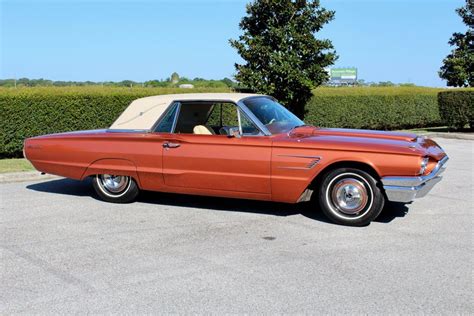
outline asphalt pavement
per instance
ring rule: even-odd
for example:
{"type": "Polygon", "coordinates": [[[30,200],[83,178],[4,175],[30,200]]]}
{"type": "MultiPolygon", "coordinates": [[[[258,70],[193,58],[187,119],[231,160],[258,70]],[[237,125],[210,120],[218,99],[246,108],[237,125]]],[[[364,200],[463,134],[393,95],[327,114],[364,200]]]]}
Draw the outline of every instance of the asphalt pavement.
{"type": "Polygon", "coordinates": [[[386,313],[473,314],[473,166],[474,142],[468,140],[436,139],[451,157],[444,178],[428,196],[409,205],[389,204],[376,222],[366,227],[357,228],[340,226],[327,222],[322,214],[308,204],[290,205],[264,202],[189,196],[148,192],[141,195],[138,202],[125,205],[105,203],[96,198],[90,183],[63,179],[47,179],[41,182],[0,183],[0,206],[0,313],[133,313],[210,313],[265,314],[286,313],[323,314],[386,313]]]}

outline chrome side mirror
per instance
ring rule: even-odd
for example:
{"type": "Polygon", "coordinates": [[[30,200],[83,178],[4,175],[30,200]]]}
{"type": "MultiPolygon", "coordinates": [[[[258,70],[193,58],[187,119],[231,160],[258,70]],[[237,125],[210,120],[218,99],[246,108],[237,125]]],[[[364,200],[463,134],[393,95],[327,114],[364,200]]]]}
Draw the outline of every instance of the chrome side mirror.
{"type": "Polygon", "coordinates": [[[238,127],[230,127],[228,131],[228,136],[231,137],[241,138],[241,136],[240,131],[238,127]]]}

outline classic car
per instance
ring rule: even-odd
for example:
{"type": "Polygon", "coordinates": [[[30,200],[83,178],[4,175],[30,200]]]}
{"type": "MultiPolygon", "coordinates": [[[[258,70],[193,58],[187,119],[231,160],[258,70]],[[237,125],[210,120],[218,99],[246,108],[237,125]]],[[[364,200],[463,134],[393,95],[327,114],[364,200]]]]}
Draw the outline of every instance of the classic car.
{"type": "Polygon", "coordinates": [[[427,194],[441,178],[448,156],[433,140],[408,133],[345,129],[323,128],[307,125],[270,96],[234,93],[182,94],[146,97],[133,101],[108,129],[61,133],[29,138],[24,141],[24,156],[41,172],[77,179],[93,178],[92,184],[98,196],[108,202],[126,203],[133,201],[141,190],[295,203],[312,200],[319,202],[319,207],[329,219],[339,224],[352,225],[367,225],[379,215],[386,201],[408,203],[427,194]]]}

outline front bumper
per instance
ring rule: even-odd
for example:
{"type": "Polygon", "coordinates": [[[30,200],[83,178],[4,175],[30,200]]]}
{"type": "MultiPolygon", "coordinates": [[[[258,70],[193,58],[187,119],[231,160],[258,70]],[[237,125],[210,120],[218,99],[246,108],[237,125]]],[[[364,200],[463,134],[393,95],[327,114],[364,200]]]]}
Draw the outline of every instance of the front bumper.
{"type": "Polygon", "coordinates": [[[387,197],[389,201],[407,203],[412,201],[416,198],[424,197],[442,178],[440,175],[445,169],[445,165],[449,158],[446,156],[440,160],[430,174],[423,176],[412,177],[394,176],[383,177],[381,180],[387,197]]]}

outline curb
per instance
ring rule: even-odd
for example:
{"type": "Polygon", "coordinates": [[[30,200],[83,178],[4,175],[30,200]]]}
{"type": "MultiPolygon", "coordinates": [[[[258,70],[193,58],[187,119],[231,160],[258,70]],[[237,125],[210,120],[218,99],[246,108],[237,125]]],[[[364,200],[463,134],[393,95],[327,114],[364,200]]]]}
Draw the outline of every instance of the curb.
{"type": "Polygon", "coordinates": [[[61,178],[61,177],[54,175],[46,174],[42,175],[40,172],[36,171],[29,171],[25,172],[16,172],[6,173],[0,174],[0,183],[20,182],[29,181],[38,181],[52,179],[61,178]]]}
{"type": "Polygon", "coordinates": [[[421,136],[425,136],[435,138],[455,139],[464,140],[474,140],[474,133],[469,134],[455,133],[445,133],[431,132],[428,132],[424,133],[416,133],[421,136]]]}

